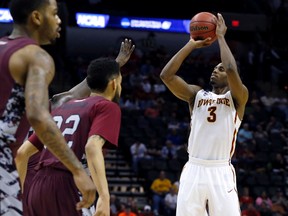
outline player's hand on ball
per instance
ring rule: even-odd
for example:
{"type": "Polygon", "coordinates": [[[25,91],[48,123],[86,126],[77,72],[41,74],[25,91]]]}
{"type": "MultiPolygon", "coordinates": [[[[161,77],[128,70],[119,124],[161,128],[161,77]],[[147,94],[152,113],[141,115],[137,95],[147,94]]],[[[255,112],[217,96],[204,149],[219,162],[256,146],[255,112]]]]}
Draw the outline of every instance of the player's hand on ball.
{"type": "Polygon", "coordinates": [[[190,38],[190,42],[194,43],[195,48],[199,48],[206,47],[212,44],[211,42],[211,38],[209,37],[203,40],[194,40],[191,36],[190,38]]]}

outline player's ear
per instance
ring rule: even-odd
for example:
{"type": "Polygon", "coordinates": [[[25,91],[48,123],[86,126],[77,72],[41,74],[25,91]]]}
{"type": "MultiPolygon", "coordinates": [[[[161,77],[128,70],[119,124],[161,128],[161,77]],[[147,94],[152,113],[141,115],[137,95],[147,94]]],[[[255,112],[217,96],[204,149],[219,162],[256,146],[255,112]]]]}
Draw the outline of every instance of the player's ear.
{"type": "Polygon", "coordinates": [[[38,11],[36,10],[32,12],[30,18],[33,23],[38,26],[40,26],[42,21],[42,14],[38,11]]]}
{"type": "Polygon", "coordinates": [[[113,79],[110,81],[112,86],[112,88],[114,91],[117,87],[117,81],[115,77],[114,79],[113,79]]]}

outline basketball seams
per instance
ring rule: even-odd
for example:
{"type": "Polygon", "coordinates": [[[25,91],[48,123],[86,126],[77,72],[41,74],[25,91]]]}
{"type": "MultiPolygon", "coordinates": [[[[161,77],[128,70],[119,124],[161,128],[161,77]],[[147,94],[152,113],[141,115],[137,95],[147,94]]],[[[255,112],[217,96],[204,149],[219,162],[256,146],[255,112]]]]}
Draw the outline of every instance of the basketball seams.
{"type": "Polygon", "coordinates": [[[207,32],[208,31],[204,32],[201,32],[193,34],[193,36],[200,35],[201,35],[205,36],[206,32],[208,35],[211,31],[207,32]]]}
{"type": "Polygon", "coordinates": [[[216,29],[216,24],[214,22],[200,21],[193,21],[195,22],[191,22],[190,27],[191,25],[195,25],[199,24],[197,25],[201,24],[204,25],[202,24],[206,24],[210,26],[214,26],[216,29]]]}
{"type": "Polygon", "coordinates": [[[216,23],[212,21],[207,21],[195,20],[191,20],[191,23],[198,23],[196,22],[203,23],[208,23],[212,24],[216,26],[216,23]]]}

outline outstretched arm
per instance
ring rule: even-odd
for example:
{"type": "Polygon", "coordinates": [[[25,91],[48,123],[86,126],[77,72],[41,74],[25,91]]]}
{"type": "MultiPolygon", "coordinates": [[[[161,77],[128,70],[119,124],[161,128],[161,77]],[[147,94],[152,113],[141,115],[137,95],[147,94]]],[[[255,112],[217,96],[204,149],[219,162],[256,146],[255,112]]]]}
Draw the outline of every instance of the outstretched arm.
{"type": "Polygon", "coordinates": [[[243,118],[246,104],[248,99],[248,89],[243,84],[238,72],[237,65],[234,57],[226,41],[224,36],[225,36],[227,29],[225,22],[221,14],[219,12],[218,15],[216,32],[220,49],[221,60],[227,74],[228,83],[231,94],[235,103],[238,114],[241,120],[243,118]]]}
{"type": "MultiPolygon", "coordinates": [[[[89,96],[91,92],[88,86],[85,78],[82,82],[78,84],[68,91],[67,91],[54,95],[51,100],[52,105],[52,109],[53,109],[59,106],[72,99],[77,99],[84,98],[89,96]]],[[[130,40],[126,38],[121,43],[120,49],[118,55],[115,60],[119,63],[120,67],[124,66],[128,61],[130,59],[131,55],[135,48],[135,45],[132,44],[132,40],[130,40]]]]}

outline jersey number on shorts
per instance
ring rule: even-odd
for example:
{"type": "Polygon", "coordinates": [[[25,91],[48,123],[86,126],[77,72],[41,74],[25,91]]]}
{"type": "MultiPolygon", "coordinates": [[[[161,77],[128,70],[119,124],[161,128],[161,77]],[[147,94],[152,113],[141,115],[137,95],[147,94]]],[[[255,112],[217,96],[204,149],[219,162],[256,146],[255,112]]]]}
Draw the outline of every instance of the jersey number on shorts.
{"type": "MultiPolygon", "coordinates": [[[[68,135],[72,135],[77,129],[80,122],[80,118],[79,115],[72,115],[68,117],[65,122],[62,116],[54,116],[53,118],[59,128],[62,128],[62,124],[70,124],[68,128],[66,125],[64,125],[65,129],[64,130],[62,133],[63,136],[68,135]],[[70,127],[70,125],[72,122],[73,124],[70,127]]],[[[71,148],[73,141],[68,141],[68,146],[71,148]]]]}

